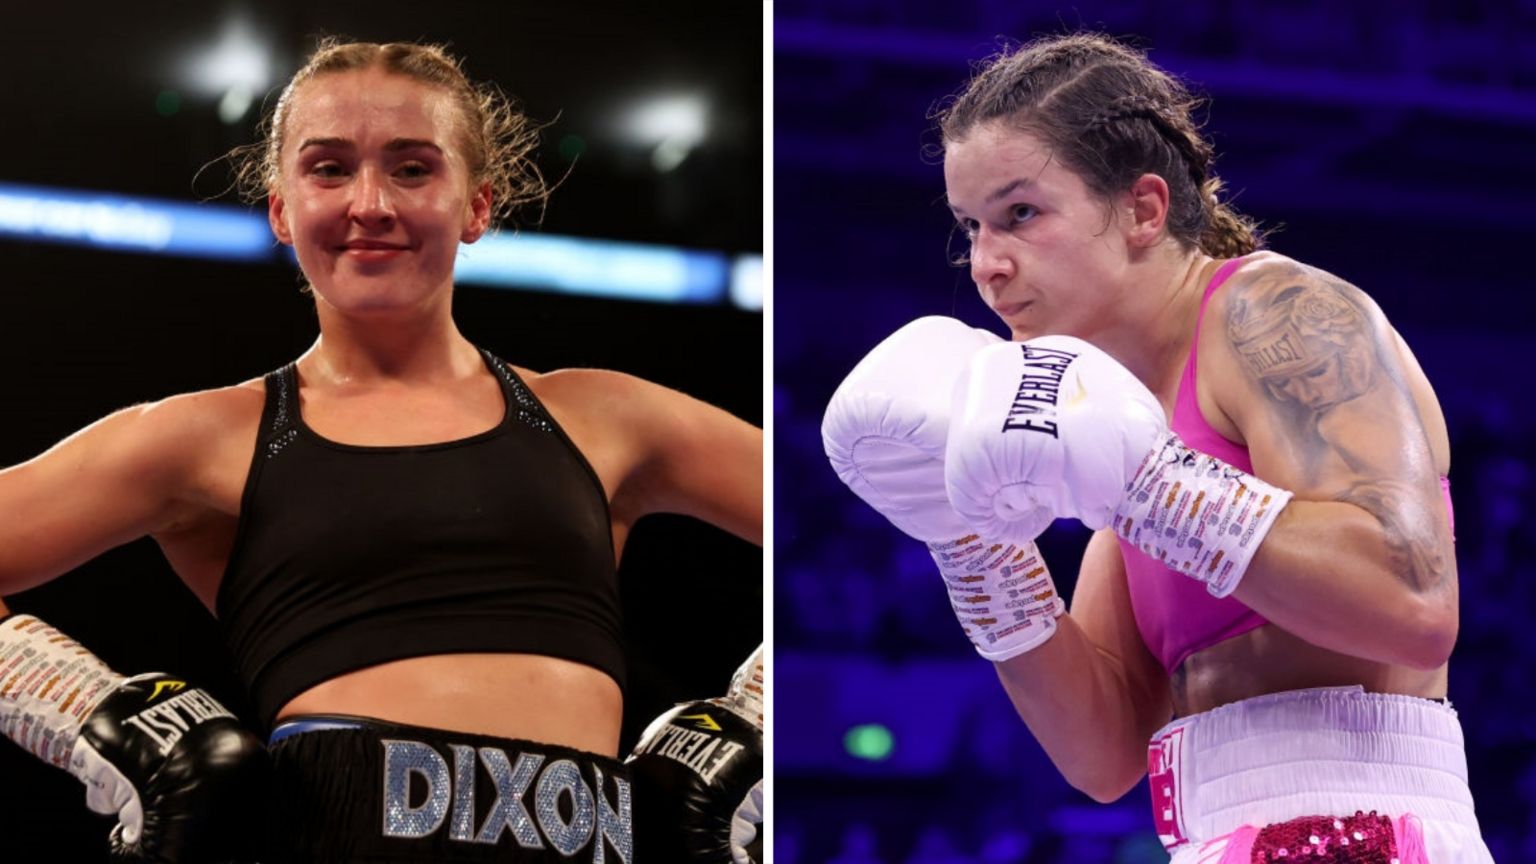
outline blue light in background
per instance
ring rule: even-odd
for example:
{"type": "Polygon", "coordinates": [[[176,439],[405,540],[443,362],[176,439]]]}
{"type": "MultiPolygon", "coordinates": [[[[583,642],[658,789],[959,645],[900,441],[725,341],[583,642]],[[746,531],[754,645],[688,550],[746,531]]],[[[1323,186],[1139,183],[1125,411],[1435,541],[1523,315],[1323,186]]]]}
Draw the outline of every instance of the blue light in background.
{"type": "MultiPolygon", "coordinates": [[[[738,256],[733,260],[725,253],[551,235],[494,234],[459,249],[456,282],[658,302],[735,305],[753,311],[762,309],[761,256],[738,256]]],[[[264,215],[236,206],[210,203],[196,204],[107,193],[0,183],[0,236],[139,253],[253,262],[295,261],[290,251],[276,243],[264,215]]]]}
{"type": "Polygon", "coordinates": [[[755,311],[763,310],[764,294],[763,282],[764,277],[762,256],[750,255],[743,255],[736,258],[732,267],[730,295],[733,303],[740,308],[755,311]]]}
{"type": "Polygon", "coordinates": [[[275,259],[277,245],[265,220],[245,210],[225,205],[200,205],[81,190],[64,190],[0,183],[0,235],[45,242],[92,246],[119,251],[229,260],[266,261],[275,259]]]}
{"type": "Polygon", "coordinates": [[[718,303],[728,300],[730,270],[728,258],[723,253],[545,235],[499,234],[485,237],[473,245],[461,245],[455,269],[456,281],[477,284],[534,287],[568,293],[610,296],[667,302],[718,303]]]}

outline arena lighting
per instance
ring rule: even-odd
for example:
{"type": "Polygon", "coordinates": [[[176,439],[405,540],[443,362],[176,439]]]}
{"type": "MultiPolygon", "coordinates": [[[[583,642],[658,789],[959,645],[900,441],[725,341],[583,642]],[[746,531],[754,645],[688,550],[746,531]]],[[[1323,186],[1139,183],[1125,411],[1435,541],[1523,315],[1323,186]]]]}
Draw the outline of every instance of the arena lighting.
{"type": "Polygon", "coordinates": [[[654,246],[545,235],[498,234],[485,237],[473,245],[461,246],[455,268],[456,281],[481,284],[536,287],[569,293],[610,295],[643,300],[702,303],[725,301],[729,275],[728,261],[723,254],[654,246]]]}
{"type": "MultiPolygon", "coordinates": [[[[489,235],[476,244],[460,247],[456,282],[496,287],[525,288],[657,302],[720,304],[730,301],[753,312],[761,309],[761,256],[738,256],[734,262],[725,253],[552,235],[502,233],[489,235]]],[[[0,183],[0,237],[149,254],[269,263],[294,260],[290,250],[276,244],[264,215],[238,206],[211,203],[195,204],[106,193],[0,183]]]]}
{"type": "Polygon", "coordinates": [[[0,235],[36,241],[81,245],[121,251],[228,260],[271,261],[275,256],[273,237],[265,219],[238,207],[191,204],[88,191],[55,189],[0,183],[0,235]]]}
{"type": "Polygon", "coordinates": [[[761,311],[763,307],[763,258],[759,256],[738,256],[733,265],[731,279],[730,295],[733,303],[741,308],[753,311],[761,311]]]}
{"type": "Polygon", "coordinates": [[[877,723],[870,723],[851,727],[844,736],[844,746],[846,751],[856,758],[871,761],[882,761],[888,758],[894,749],[894,737],[888,727],[877,723]]]}
{"type": "Polygon", "coordinates": [[[702,97],[690,94],[675,94],[656,98],[635,107],[626,115],[624,123],[625,132],[632,141],[651,150],[653,168],[663,173],[673,170],[681,164],[695,147],[704,140],[707,132],[706,106],[702,97]]]}
{"type": "Polygon", "coordinates": [[[237,17],[227,20],[218,42],[203,52],[190,58],[184,68],[186,86],[205,94],[219,96],[218,111],[221,120],[227,124],[236,124],[245,116],[257,95],[263,92],[270,84],[270,50],[243,19],[237,17]]]}

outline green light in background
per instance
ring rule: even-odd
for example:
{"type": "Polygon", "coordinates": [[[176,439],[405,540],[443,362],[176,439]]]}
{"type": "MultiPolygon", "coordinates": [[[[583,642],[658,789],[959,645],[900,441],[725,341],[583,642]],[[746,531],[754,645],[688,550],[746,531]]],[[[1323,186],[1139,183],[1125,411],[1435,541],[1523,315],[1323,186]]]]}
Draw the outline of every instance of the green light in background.
{"type": "Polygon", "coordinates": [[[180,95],[176,90],[166,89],[161,91],[157,94],[155,105],[157,113],[165,117],[169,117],[178,113],[180,105],[180,95]]]}
{"type": "Polygon", "coordinates": [[[568,161],[573,161],[586,151],[586,142],[581,136],[574,134],[568,134],[562,137],[558,145],[558,150],[561,156],[568,161]]]}
{"type": "Polygon", "coordinates": [[[872,723],[858,725],[849,729],[844,738],[844,746],[848,753],[856,758],[874,761],[880,761],[889,757],[894,748],[894,738],[890,730],[882,724],[872,723]]]}

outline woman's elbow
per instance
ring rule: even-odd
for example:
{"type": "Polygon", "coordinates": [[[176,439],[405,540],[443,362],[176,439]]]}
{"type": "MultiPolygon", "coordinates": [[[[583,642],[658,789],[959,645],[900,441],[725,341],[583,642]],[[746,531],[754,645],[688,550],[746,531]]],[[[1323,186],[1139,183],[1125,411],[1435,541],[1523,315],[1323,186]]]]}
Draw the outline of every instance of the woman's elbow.
{"type": "Polygon", "coordinates": [[[1455,603],[1439,595],[1414,595],[1414,610],[1412,623],[1402,631],[1408,638],[1402,646],[1402,663],[1412,668],[1426,671],[1440,668],[1448,662],[1458,636],[1459,618],[1455,603]]]}
{"type": "Polygon", "coordinates": [[[1138,771],[1124,770],[1113,772],[1100,772],[1095,775],[1064,776],[1068,783],[1075,789],[1098,803],[1107,804],[1115,802],[1133,789],[1145,773],[1144,765],[1138,771]]]}
{"type": "Polygon", "coordinates": [[[1118,789],[1078,789],[1098,804],[1110,804],[1116,802],[1135,786],[1118,789]]]}

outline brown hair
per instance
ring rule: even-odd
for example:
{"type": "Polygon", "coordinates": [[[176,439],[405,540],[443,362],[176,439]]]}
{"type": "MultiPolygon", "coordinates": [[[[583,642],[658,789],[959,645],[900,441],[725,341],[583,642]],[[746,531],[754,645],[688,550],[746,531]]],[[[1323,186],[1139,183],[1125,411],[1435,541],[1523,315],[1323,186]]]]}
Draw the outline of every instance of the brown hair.
{"type": "Polygon", "coordinates": [[[1171,190],[1167,228],[1177,240],[1218,258],[1249,254],[1263,243],[1257,224],[1219,199],[1223,182],[1211,172],[1214,150],[1202,135],[1191,113],[1203,102],[1176,79],[1151,64],[1144,54],[1099,33],[1080,33],[1040,39],[986,60],[964,90],[935,115],[945,144],[961,140],[979,123],[997,119],[1043,140],[1055,158],[1083,179],[1090,190],[1104,197],[1127,190],[1144,173],[1158,174],[1171,190]]]}
{"type": "Polygon", "coordinates": [[[281,151],[286,122],[297,88],[320,75],[375,67],[444,89],[453,97],[462,118],[459,143],[473,183],[491,182],[494,220],[506,219],[525,204],[544,204],[549,190],[532,156],[540,129],[496,85],[472,83],[462,71],[460,61],[437,44],[345,42],[332,36],[321,40],[303,67],[295,73],[260,126],[260,141],[232,150],[238,188],[243,198],[259,203],[279,184],[281,151]]]}

